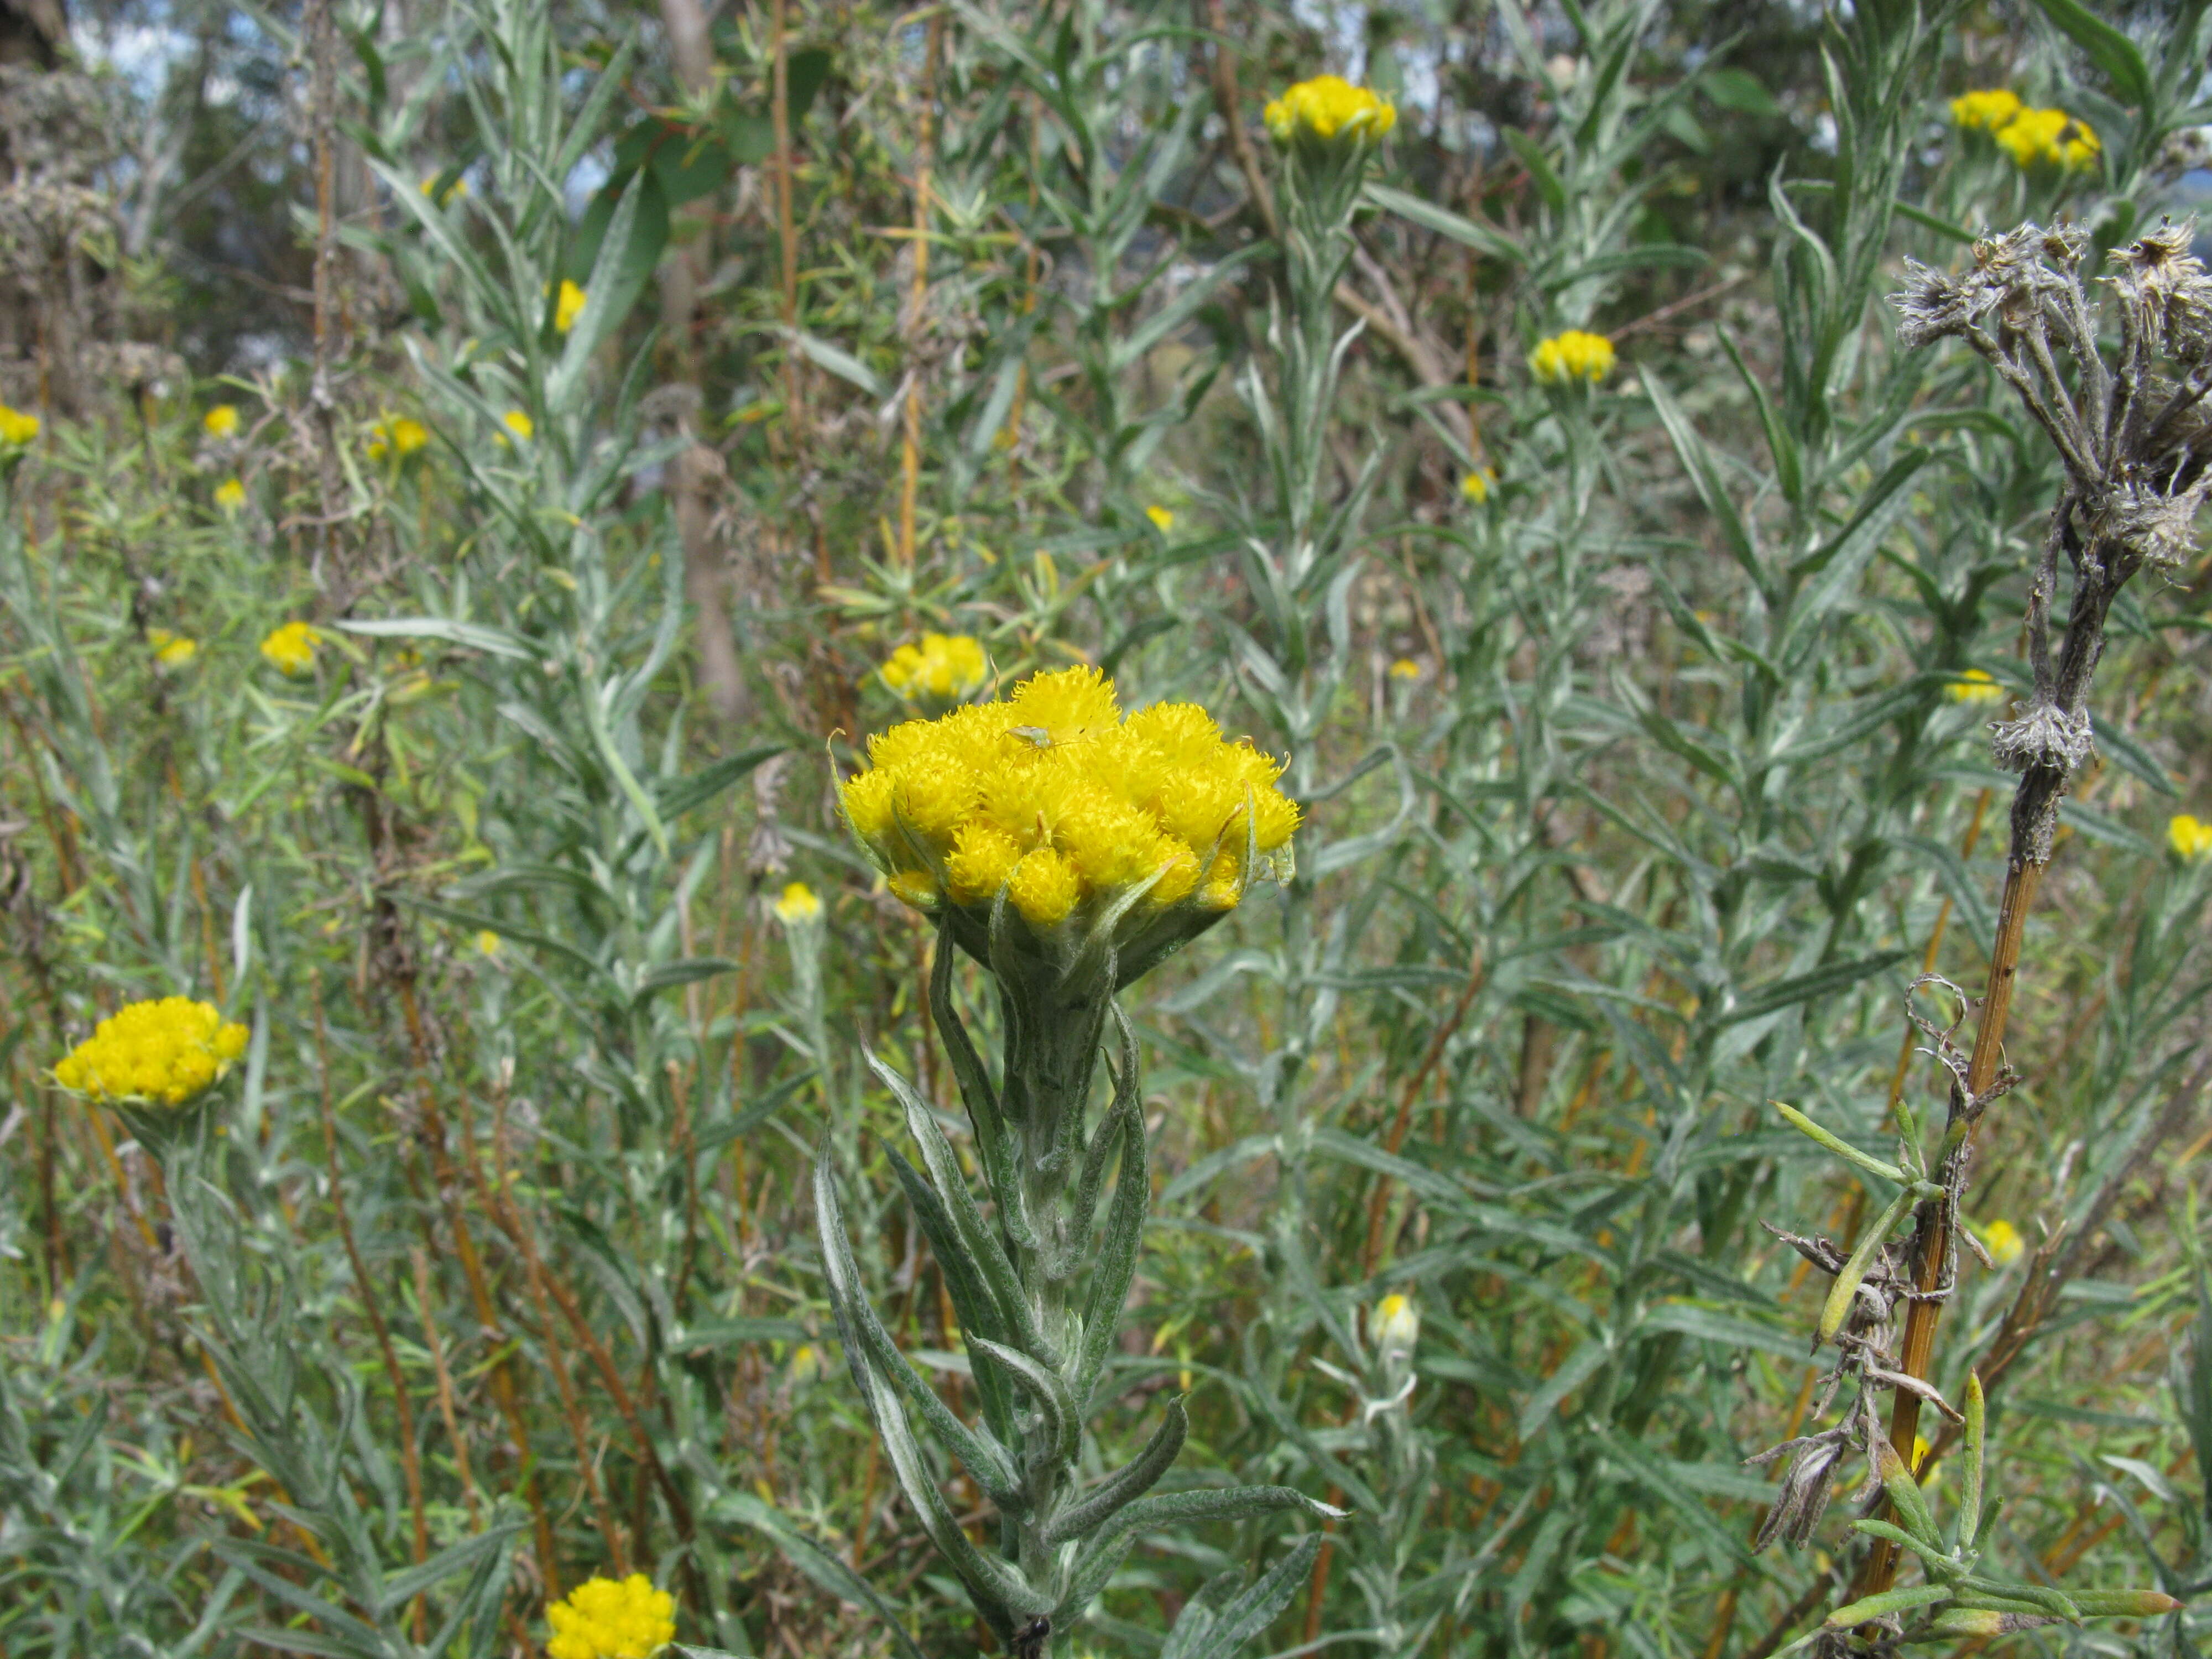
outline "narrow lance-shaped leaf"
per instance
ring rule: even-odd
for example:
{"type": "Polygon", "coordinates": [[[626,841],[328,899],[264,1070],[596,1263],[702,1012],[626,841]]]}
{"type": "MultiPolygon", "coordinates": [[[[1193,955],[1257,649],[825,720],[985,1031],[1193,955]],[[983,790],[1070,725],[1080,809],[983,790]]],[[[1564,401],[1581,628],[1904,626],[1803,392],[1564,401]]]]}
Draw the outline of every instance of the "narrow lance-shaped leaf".
{"type": "Polygon", "coordinates": [[[1042,1532],[1048,1547],[1084,1535],[1146,1493],[1173,1464],[1187,1437],[1189,1417],[1181,1398],[1170,1401],[1163,1423],[1137,1457],[1103,1481],[1083,1498],[1048,1522],[1042,1532]]]}
{"type": "Polygon", "coordinates": [[[1815,1350],[1830,1340],[1842,1328],[1856,1293],[1883,1243],[1912,1203],[1911,1190],[1902,1188],[1863,1237],[1832,1285],[1820,1316],[1813,1346],[1815,1350]]]}

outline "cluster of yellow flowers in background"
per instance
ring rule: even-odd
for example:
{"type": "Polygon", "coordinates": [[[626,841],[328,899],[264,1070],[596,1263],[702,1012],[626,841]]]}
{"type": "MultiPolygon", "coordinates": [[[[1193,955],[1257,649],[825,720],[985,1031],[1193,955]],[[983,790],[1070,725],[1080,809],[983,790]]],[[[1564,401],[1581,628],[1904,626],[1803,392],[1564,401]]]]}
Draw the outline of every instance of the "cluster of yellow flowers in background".
{"type": "Polygon", "coordinates": [[[233,437],[238,431],[240,422],[240,410],[234,404],[223,404],[215,405],[207,410],[202,419],[203,428],[209,436],[219,439],[233,437]]]}
{"type": "Polygon", "coordinates": [[[989,672],[985,652],[980,642],[971,636],[946,635],[926,632],[920,642],[902,644],[878,671],[885,686],[902,700],[915,703],[926,701],[942,705],[963,700],[981,688],[989,672]]]}
{"type": "Polygon", "coordinates": [[[1528,365],[1535,380],[1543,385],[1565,385],[1578,380],[1595,385],[1610,374],[1616,362],[1615,349],[1608,337],[1578,330],[1570,330],[1540,341],[1528,356],[1528,365]]]}
{"type": "Polygon", "coordinates": [[[160,665],[166,669],[178,669],[188,665],[197,655],[198,645],[195,639],[161,628],[148,628],[146,637],[160,665]]]}
{"type": "Polygon", "coordinates": [[[1498,477],[1494,468],[1483,465],[1463,474],[1460,483],[1460,492],[1463,499],[1476,505],[1481,505],[1488,501],[1498,483],[1498,477]]]}
{"type": "Polygon", "coordinates": [[[568,1597],[548,1607],[547,1616],[554,1632],[546,1650],[551,1659],[649,1659],[674,1640],[674,1601],[670,1593],[655,1589],[649,1577],[639,1572],[618,1581],[596,1577],[578,1586],[568,1597]]]}
{"type": "Polygon", "coordinates": [[[20,447],[27,446],[35,439],[40,428],[40,417],[27,412],[15,410],[4,404],[0,404],[0,445],[20,447]]]}
{"type": "Polygon", "coordinates": [[[570,331],[587,301],[587,291],[572,280],[564,279],[560,283],[556,310],[555,325],[557,332],[565,335],[570,331]]]}
{"type": "Polygon", "coordinates": [[[1302,132],[1322,140],[1362,137],[1378,139],[1395,127],[1395,105],[1367,88],[1355,86],[1336,76],[1325,75],[1297,83],[1264,107],[1263,118],[1271,135],[1278,143],[1289,143],[1302,132]]]}
{"type": "Polygon", "coordinates": [[[245,1051],[249,1034],[245,1025],[224,1022],[214,1006],[179,996],[131,1004],[99,1024],[94,1036],[77,1046],[55,1066],[55,1080],[64,1089],[100,1100],[145,1102],[174,1107],[184,1105],[211,1086],[245,1051]]]}
{"type": "Polygon", "coordinates": [[[1146,507],[1145,512],[1146,518],[1161,534],[1164,535],[1171,532],[1176,522],[1176,515],[1173,511],[1162,505],[1153,504],[1146,507]]]}
{"type": "Polygon", "coordinates": [[[289,677],[303,673],[313,665],[320,637],[311,625],[296,620],[282,624],[262,640],[259,648],[264,658],[289,677]]]}
{"type": "Polygon", "coordinates": [[[246,500],[246,491],[241,481],[236,477],[232,477],[219,484],[212,494],[216,506],[227,514],[234,514],[244,507],[246,500]]]}
{"type": "Polygon", "coordinates": [[[1947,684],[1944,694],[1950,702],[1971,705],[1987,704],[2001,701],[2006,695],[2006,688],[1986,671],[1971,667],[1947,684]]]}
{"type": "Polygon", "coordinates": [[[425,447],[430,437],[427,427],[408,416],[387,416],[373,424],[365,450],[371,459],[380,460],[389,454],[402,460],[425,447]]]}
{"type": "Polygon", "coordinates": [[[2101,152],[2101,143],[2087,123],[2062,109],[2030,107],[2008,89],[1995,88],[1968,92],[1951,100],[1953,123],[1962,131],[1987,132],[2023,171],[2042,165],[2069,172],[2086,171],[2094,166],[2101,152]]]}
{"type": "Polygon", "coordinates": [[[1270,874],[1285,856],[1300,811],[1275,786],[1281,764],[1245,742],[1229,743],[1203,709],[1191,704],[1159,704],[1121,718],[1113,684],[1095,669],[1081,666],[1033,676],[1006,700],[959,708],[938,720],[909,721],[870,739],[871,766],[843,785],[843,805],[852,827],[905,902],[928,911],[947,896],[956,905],[988,908],[1001,891],[1033,929],[1053,929],[1075,912],[1151,881],[1143,902],[1155,911],[1190,900],[1200,909],[1226,911],[1243,896],[1248,840],[1270,874]]]}
{"type": "Polygon", "coordinates": [[[2168,842],[2176,855],[2189,863],[2212,858],[2212,823],[2201,821],[2192,815],[2182,814],[2171,817],[2168,828],[2168,842]]]}
{"type": "Polygon", "coordinates": [[[802,882],[793,882],[787,884],[781,897],[771,908],[772,914],[777,921],[787,927],[807,924],[820,920],[823,910],[823,902],[807,884],[802,882]]]}

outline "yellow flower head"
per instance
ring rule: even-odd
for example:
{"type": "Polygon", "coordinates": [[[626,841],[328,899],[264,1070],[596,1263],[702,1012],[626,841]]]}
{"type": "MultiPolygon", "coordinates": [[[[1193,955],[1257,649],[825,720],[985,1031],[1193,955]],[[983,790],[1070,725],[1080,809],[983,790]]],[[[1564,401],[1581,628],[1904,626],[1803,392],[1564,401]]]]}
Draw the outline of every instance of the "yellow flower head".
{"type": "Polygon", "coordinates": [[[554,1633],[546,1649],[550,1659],[649,1659],[675,1639],[674,1601],[669,1592],[656,1590],[646,1574],[634,1573],[620,1581],[595,1577],[578,1586],[564,1601],[550,1604],[546,1614],[554,1633]]]}
{"type": "Polygon", "coordinates": [[[1950,110],[1954,124],[1961,130],[1994,132],[2011,122],[2023,108],[2021,98],[2007,88],[1970,91],[1950,100],[1950,110]]]}
{"type": "Polygon", "coordinates": [[[193,659],[198,649],[198,641],[191,637],[177,634],[165,629],[149,628],[147,631],[147,641],[153,649],[156,662],[165,669],[182,668],[193,659]]]}
{"type": "Polygon", "coordinates": [[[2006,696],[2005,688],[1985,671],[1978,668],[1969,668],[1945,686],[1945,696],[1950,701],[1964,704],[1986,704],[2000,701],[2006,696]]]}
{"type": "Polygon", "coordinates": [[[949,897],[955,909],[985,925],[1001,896],[1038,936],[1052,936],[1068,920],[1109,918],[1121,937],[1189,903],[1212,914],[1235,907],[1255,878],[1287,878],[1299,809],[1275,786],[1281,764],[1246,743],[1230,743],[1199,707],[1164,703],[1122,717],[1113,684],[1095,669],[1081,666],[1032,676],[1005,700],[958,707],[937,720],[908,721],[870,739],[871,766],[843,785],[843,807],[853,830],[904,901],[933,912],[949,897]]]}
{"type": "Polygon", "coordinates": [[[1286,145],[1303,134],[1322,140],[1378,140],[1395,127],[1395,105],[1367,88],[1354,86],[1334,75],[1325,75],[1295,84],[1265,106],[1262,116],[1273,138],[1286,145]]]}
{"type": "Polygon", "coordinates": [[[1995,131],[1996,141],[2021,169],[2054,168],[2067,172],[2086,171],[2095,166],[2102,147],[2089,125],[2058,108],[2024,108],[1995,131]]]}
{"type": "Polygon", "coordinates": [[[1594,385],[1605,379],[1615,366],[1616,354],[1612,342],[1605,336],[1578,330],[1570,330],[1540,341],[1528,359],[1533,375],[1540,384],[1564,386],[1578,380],[1594,385]]]}
{"type": "Polygon", "coordinates": [[[1379,1347],[1409,1353],[1419,1338],[1419,1316],[1407,1296],[1392,1292],[1377,1304],[1370,1328],[1379,1347]]]}
{"type": "Polygon", "coordinates": [[[571,280],[563,279],[559,285],[555,322],[556,331],[564,336],[570,331],[586,302],[587,294],[585,289],[571,280]]]}
{"type": "Polygon", "coordinates": [[[479,953],[487,957],[495,957],[501,951],[502,942],[500,934],[489,929],[481,929],[475,934],[473,942],[479,953]]]}
{"type": "Polygon", "coordinates": [[[240,412],[234,404],[222,404],[210,408],[203,417],[203,428],[208,435],[220,439],[228,438],[235,434],[240,423],[240,412]]]}
{"type": "Polygon", "coordinates": [[[1157,503],[1147,507],[1145,510],[1147,520],[1164,535],[1172,531],[1176,520],[1176,514],[1170,509],[1157,503]]]}
{"type": "Polygon", "coordinates": [[[243,507],[246,500],[246,492],[241,480],[233,477],[218,485],[212,495],[216,505],[227,514],[234,514],[243,507]]]}
{"type": "Polygon", "coordinates": [[[432,175],[422,179],[418,187],[421,194],[427,198],[434,198],[436,205],[442,207],[459,198],[465,198],[471,193],[465,176],[455,176],[441,192],[437,189],[438,175],[432,175]]]}
{"type": "Polygon", "coordinates": [[[780,899],[772,908],[772,913],[777,921],[787,927],[817,921],[822,915],[823,908],[821,899],[803,882],[793,882],[787,885],[780,899]]]}
{"type": "Polygon", "coordinates": [[[2203,822],[2191,815],[2182,814],[2170,818],[2167,840],[2174,853],[2185,862],[2198,862],[2212,857],[2212,823],[2203,822]]]}
{"type": "Polygon", "coordinates": [[[534,421],[527,412],[520,409],[511,409],[501,416],[502,423],[508,432],[526,441],[534,437],[534,421]]]}
{"type": "Polygon", "coordinates": [[[2000,1267],[2008,1266],[2023,1254],[2024,1242],[2018,1230],[2008,1220],[1998,1218],[1989,1223],[1983,1232],[1983,1242],[1992,1261],[2000,1267]]]}
{"type": "Polygon", "coordinates": [[[16,447],[27,446],[36,438],[40,429],[39,416],[10,408],[0,403],[0,445],[16,447]]]}
{"type": "Polygon", "coordinates": [[[205,1091],[244,1054],[249,1034],[245,1025],[224,1022],[214,1006],[180,996],[131,1004],[100,1023],[94,1036],[80,1044],[54,1067],[55,1081],[63,1088],[95,1100],[182,1107],[205,1091]]]}
{"type": "Polygon", "coordinates": [[[312,668],[320,637],[309,624],[295,620],[279,626],[262,640],[259,649],[264,659],[288,676],[297,676],[312,668]]]}
{"type": "Polygon", "coordinates": [[[366,452],[371,459],[384,459],[387,453],[403,460],[423,448],[428,441],[429,434],[426,427],[410,417],[400,416],[381,419],[371,428],[366,452]]]}
{"type": "Polygon", "coordinates": [[[1424,677],[1425,670],[1420,663],[1410,658],[1401,658],[1391,663],[1388,671],[1390,678],[1404,682],[1417,682],[1424,677]]]}
{"type": "Polygon", "coordinates": [[[884,685],[904,702],[941,708],[965,701],[981,688],[989,674],[985,653],[979,641],[969,636],[926,633],[920,642],[900,645],[878,671],[884,685]]]}
{"type": "Polygon", "coordinates": [[[1486,504],[1496,487],[1498,481],[1495,469],[1486,465],[1469,471],[1462,476],[1460,484],[1460,492],[1463,499],[1476,505],[1486,504]]]}

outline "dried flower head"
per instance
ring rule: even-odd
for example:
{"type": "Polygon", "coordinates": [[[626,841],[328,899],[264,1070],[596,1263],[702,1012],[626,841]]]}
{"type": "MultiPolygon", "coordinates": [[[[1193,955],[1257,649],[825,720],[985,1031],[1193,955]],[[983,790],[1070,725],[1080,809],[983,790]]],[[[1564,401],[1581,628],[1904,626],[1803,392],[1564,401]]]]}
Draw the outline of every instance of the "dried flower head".
{"type": "Polygon", "coordinates": [[[2154,485],[2130,481],[2113,490],[2097,519],[2097,532],[2151,568],[2172,571],[2192,557],[2196,546],[2194,520],[2209,489],[2212,489],[2212,473],[2202,473],[2191,486],[2168,495],[2154,485]]]}
{"type": "Polygon", "coordinates": [[[2110,255],[2115,271],[2108,280],[2123,296],[2134,304],[2158,343],[2174,357],[2191,363],[2204,356],[2212,341],[2212,278],[2191,252],[2196,231],[2193,218],[2177,225],[2166,218],[2158,228],[2110,255]]]}
{"type": "Polygon", "coordinates": [[[189,1103],[213,1085],[245,1051],[249,1034],[245,1025],[225,1022],[211,1004],[174,996],[130,1004],[98,1024],[94,1036],[78,1045],[55,1066],[54,1079],[62,1088],[95,1100],[175,1108],[189,1103]]]}
{"type": "Polygon", "coordinates": [[[2023,773],[2032,767],[2054,769],[2069,776],[2094,752],[2092,722],[2087,709],[2072,714],[2048,704],[2038,704],[2016,719],[1992,726],[1992,756],[1999,765],[2023,773]]]}
{"type": "Polygon", "coordinates": [[[578,1586],[566,1599],[549,1606],[546,1616],[554,1633],[546,1648],[550,1659],[650,1659],[675,1639],[674,1601],[670,1593],[656,1589],[647,1575],[635,1572],[621,1581],[596,1577],[578,1586]]]}

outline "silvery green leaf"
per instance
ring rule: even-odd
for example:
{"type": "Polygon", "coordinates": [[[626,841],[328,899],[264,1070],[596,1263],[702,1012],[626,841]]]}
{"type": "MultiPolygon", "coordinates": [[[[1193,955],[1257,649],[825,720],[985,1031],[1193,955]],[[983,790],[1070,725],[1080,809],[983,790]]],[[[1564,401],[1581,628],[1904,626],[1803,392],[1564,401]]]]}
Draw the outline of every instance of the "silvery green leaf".
{"type": "Polygon", "coordinates": [[[1202,1636],[1184,1648],[1176,1648],[1172,1636],[1162,1659],[1229,1659],[1274,1620],[1310,1575],[1324,1540],[1316,1532],[1301,1538],[1260,1580],[1218,1611],[1211,1608],[1202,1636]]]}
{"type": "Polygon", "coordinates": [[[1188,1437],[1188,1416],[1181,1397],[1170,1401],[1164,1421],[1138,1456],[1108,1477],[1044,1527],[1042,1535],[1048,1546],[1082,1537],[1148,1492],[1174,1462],[1188,1437]]]}
{"type": "Polygon", "coordinates": [[[969,1347],[1006,1367],[1015,1382],[1036,1405],[1042,1417],[1045,1443],[1042,1450],[1031,1455],[1031,1464],[1064,1464],[1073,1460],[1080,1443],[1081,1420],[1065,1382],[1054,1370],[1018,1351],[977,1336],[968,1339],[969,1347]]]}
{"type": "Polygon", "coordinates": [[[1131,1545],[1142,1532],[1181,1522],[1237,1520],[1267,1513],[1295,1510],[1322,1519],[1340,1519],[1346,1512],[1291,1488],[1273,1485],[1205,1489],[1146,1497],[1127,1506],[1085,1547],[1082,1564],[1053,1615],[1057,1623],[1073,1618],[1109,1583],[1131,1545]]]}
{"type": "Polygon", "coordinates": [[[1073,1394],[1086,1412],[1112,1343],[1135,1270],[1150,1195],[1143,1122],[1139,1117],[1123,1120],[1121,1152],[1113,1200],[1083,1310],[1080,1356],[1072,1383],[1073,1394]]]}

